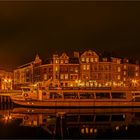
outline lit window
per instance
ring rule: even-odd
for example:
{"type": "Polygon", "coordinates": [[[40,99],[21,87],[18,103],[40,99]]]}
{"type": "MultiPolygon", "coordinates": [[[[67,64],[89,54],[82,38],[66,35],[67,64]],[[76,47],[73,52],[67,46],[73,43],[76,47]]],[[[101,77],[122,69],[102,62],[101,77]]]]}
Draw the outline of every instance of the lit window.
{"type": "Polygon", "coordinates": [[[138,73],[136,73],[136,76],[138,76],[138,73]]]}
{"type": "Polygon", "coordinates": [[[83,70],[86,70],[86,65],[83,65],[83,70]]]}
{"type": "Polygon", "coordinates": [[[98,62],[98,58],[95,58],[95,62],[98,62]]]}
{"type": "Polygon", "coordinates": [[[121,70],[120,66],[119,68],[118,66],[118,72],[122,71],[121,70]]]}
{"type": "Polygon", "coordinates": [[[78,69],[76,67],[75,70],[76,74],[78,71],[78,69]]]}
{"type": "Polygon", "coordinates": [[[54,62],[58,63],[60,61],[57,60],[54,62]]]}
{"type": "Polygon", "coordinates": [[[118,80],[120,80],[120,75],[118,75],[118,80]]]}
{"type": "Polygon", "coordinates": [[[47,80],[47,74],[44,74],[44,80],[47,80]]]}
{"type": "Polygon", "coordinates": [[[64,75],[62,73],[60,76],[60,79],[64,79],[64,75]]]}
{"type": "Polygon", "coordinates": [[[126,75],[126,71],[124,71],[124,75],[126,75]]]}
{"type": "Polygon", "coordinates": [[[65,79],[68,79],[68,74],[65,74],[65,79]]]}
{"type": "Polygon", "coordinates": [[[61,64],[63,64],[63,60],[61,60],[61,64]]]}
{"type": "Polygon", "coordinates": [[[87,65],[87,70],[89,70],[89,65],[87,65]]]}
{"type": "Polygon", "coordinates": [[[55,71],[58,71],[58,67],[57,68],[56,66],[55,71]]]}
{"type": "Polygon", "coordinates": [[[126,69],[126,65],[124,65],[124,69],[126,69]]]}
{"type": "Polygon", "coordinates": [[[119,68],[118,66],[118,72],[122,71],[121,70],[120,66],[119,68]]]}
{"type": "Polygon", "coordinates": [[[85,58],[82,58],[82,62],[86,61],[85,60],[85,58]]]}
{"type": "Polygon", "coordinates": [[[86,58],[86,62],[88,63],[89,62],[89,58],[86,58]]]}
{"type": "Polygon", "coordinates": [[[120,64],[120,60],[117,60],[117,64],[120,64]]]}
{"type": "Polygon", "coordinates": [[[86,82],[86,86],[89,87],[89,82],[86,82]]]}
{"type": "Polygon", "coordinates": [[[124,81],[126,81],[126,78],[124,76],[124,81]]]}
{"type": "Polygon", "coordinates": [[[93,58],[90,58],[90,62],[93,62],[93,58]]]}
{"type": "Polygon", "coordinates": [[[81,131],[82,134],[86,133],[85,132],[84,128],[82,128],[81,131]]]}
{"type": "Polygon", "coordinates": [[[68,60],[65,60],[65,63],[68,63],[68,60]]]}

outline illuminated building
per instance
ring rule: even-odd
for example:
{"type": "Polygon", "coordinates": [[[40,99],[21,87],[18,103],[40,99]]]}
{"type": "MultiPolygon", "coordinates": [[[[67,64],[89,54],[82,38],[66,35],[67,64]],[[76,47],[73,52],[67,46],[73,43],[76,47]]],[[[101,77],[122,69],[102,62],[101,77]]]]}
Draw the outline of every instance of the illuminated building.
{"type": "Polygon", "coordinates": [[[52,80],[54,85],[52,86],[56,86],[60,85],[64,87],[84,86],[89,87],[96,87],[113,86],[117,87],[118,86],[139,86],[139,76],[140,72],[139,71],[140,69],[139,64],[133,63],[129,63],[129,59],[124,59],[112,57],[105,57],[105,58],[100,56],[95,52],[91,50],[88,50],[81,54],[78,52],[74,52],[74,56],[75,57],[71,58],[65,53],[63,53],[59,56],[58,54],[53,54],[53,57],[45,62],[40,59],[38,55],[36,56],[35,60],[27,64],[21,66],[14,70],[14,84],[15,86],[20,85],[24,85],[39,82],[37,83],[44,84],[48,82],[48,80],[52,80]]]}
{"type": "Polygon", "coordinates": [[[14,73],[10,72],[4,70],[0,70],[0,90],[8,90],[12,89],[13,85],[13,74],[14,73]]]}

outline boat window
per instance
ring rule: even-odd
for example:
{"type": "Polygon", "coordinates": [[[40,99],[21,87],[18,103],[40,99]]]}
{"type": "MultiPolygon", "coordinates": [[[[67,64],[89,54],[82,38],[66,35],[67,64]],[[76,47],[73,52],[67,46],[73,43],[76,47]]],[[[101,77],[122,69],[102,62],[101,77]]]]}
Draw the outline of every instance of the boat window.
{"type": "Polygon", "coordinates": [[[69,99],[77,99],[78,97],[78,93],[72,92],[70,93],[64,92],[64,98],[69,99]]]}
{"type": "Polygon", "coordinates": [[[96,93],[96,99],[109,99],[110,98],[110,94],[108,93],[104,93],[98,92],[100,93],[96,93]]]}
{"type": "Polygon", "coordinates": [[[55,92],[51,92],[50,95],[50,97],[51,99],[62,98],[62,94],[60,93],[55,92]]]}
{"type": "Polygon", "coordinates": [[[112,98],[117,99],[125,99],[126,97],[126,93],[122,93],[116,92],[113,93],[112,91],[111,96],[112,94],[112,98]]]}
{"type": "Polygon", "coordinates": [[[67,122],[78,122],[78,115],[74,115],[70,116],[67,116],[66,118],[67,122]]]}
{"type": "Polygon", "coordinates": [[[29,92],[30,90],[30,88],[22,88],[23,92],[29,92]]]}
{"type": "Polygon", "coordinates": [[[84,93],[80,93],[80,99],[94,99],[94,93],[82,92],[84,93]]]}
{"type": "Polygon", "coordinates": [[[134,100],[136,102],[140,102],[140,97],[135,97],[134,100]]]}
{"type": "Polygon", "coordinates": [[[94,115],[80,115],[80,122],[93,122],[94,118],[94,115]]]}
{"type": "Polygon", "coordinates": [[[125,114],[119,114],[121,115],[117,114],[119,115],[112,115],[111,120],[112,121],[124,121],[125,119],[125,114]]]}
{"type": "Polygon", "coordinates": [[[95,121],[99,122],[108,121],[110,120],[110,115],[96,115],[95,121]]]}

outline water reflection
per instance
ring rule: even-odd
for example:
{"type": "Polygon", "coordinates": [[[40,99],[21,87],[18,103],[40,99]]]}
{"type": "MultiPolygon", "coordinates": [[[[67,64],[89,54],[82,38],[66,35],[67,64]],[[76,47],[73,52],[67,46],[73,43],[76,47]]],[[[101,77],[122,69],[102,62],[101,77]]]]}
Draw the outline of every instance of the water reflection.
{"type": "MultiPolygon", "coordinates": [[[[24,108],[13,108],[15,109],[5,110],[1,110],[0,114],[0,122],[7,125],[12,122],[15,122],[15,124],[20,127],[37,128],[41,128],[42,131],[46,133],[46,135],[39,135],[37,136],[41,138],[68,139],[66,138],[72,139],[72,138],[76,139],[86,138],[84,139],[93,138],[140,138],[139,129],[140,131],[140,109],[138,108],[133,108],[99,109],[46,109],[24,108]],[[17,124],[18,121],[18,125],[17,124]]],[[[35,133],[30,133],[30,135],[35,135],[35,133]]],[[[21,135],[20,134],[21,138],[25,138],[21,135]]],[[[26,138],[30,137],[29,134],[26,138]]],[[[38,129],[36,133],[39,133],[38,129]]],[[[22,133],[24,134],[26,130],[22,133]]]]}

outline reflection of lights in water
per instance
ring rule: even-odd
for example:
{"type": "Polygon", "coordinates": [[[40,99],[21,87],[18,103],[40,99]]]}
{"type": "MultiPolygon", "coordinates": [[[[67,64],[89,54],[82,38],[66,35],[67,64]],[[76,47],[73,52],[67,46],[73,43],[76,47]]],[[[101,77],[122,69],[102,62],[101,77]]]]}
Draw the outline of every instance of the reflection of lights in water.
{"type": "Polygon", "coordinates": [[[119,130],[119,126],[116,126],[115,130],[116,129],[117,132],[119,130]]]}
{"type": "Polygon", "coordinates": [[[128,127],[126,125],[125,130],[128,130],[128,127]]]}
{"type": "Polygon", "coordinates": [[[97,133],[97,129],[95,127],[94,132],[95,133],[97,133]]]}
{"type": "Polygon", "coordinates": [[[82,128],[81,131],[82,134],[84,134],[84,128],[82,128]]]}
{"type": "Polygon", "coordinates": [[[90,128],[90,133],[93,133],[93,128],[90,128]]]}
{"type": "Polygon", "coordinates": [[[87,127],[86,129],[86,133],[89,133],[89,129],[87,127]]]}

